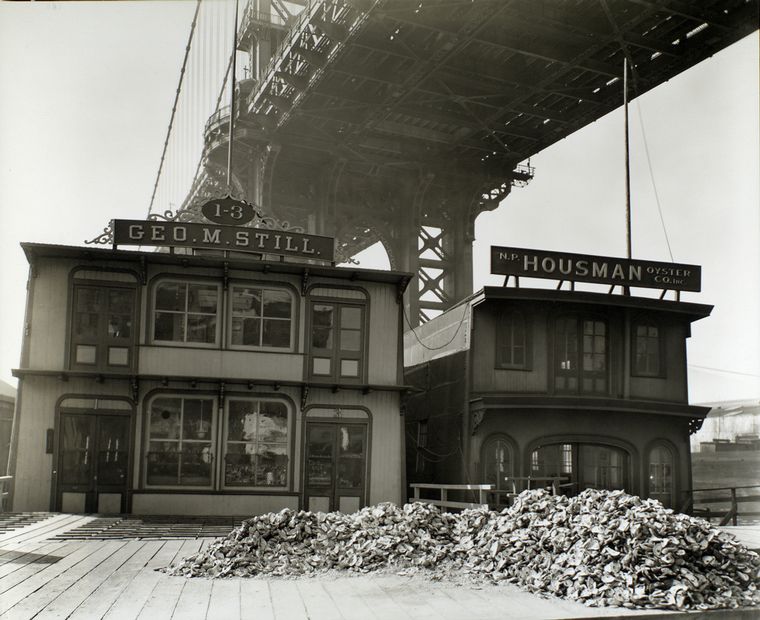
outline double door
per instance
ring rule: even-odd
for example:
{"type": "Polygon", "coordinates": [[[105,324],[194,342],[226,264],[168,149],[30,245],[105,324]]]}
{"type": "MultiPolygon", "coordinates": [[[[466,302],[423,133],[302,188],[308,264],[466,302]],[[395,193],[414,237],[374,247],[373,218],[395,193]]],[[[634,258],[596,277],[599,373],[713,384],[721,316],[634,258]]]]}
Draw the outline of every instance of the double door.
{"type": "Polygon", "coordinates": [[[367,457],[367,425],[335,422],[308,422],[306,426],[306,437],[305,506],[310,511],[329,511],[354,512],[365,504],[367,457]]]}
{"type": "Polygon", "coordinates": [[[56,510],[73,513],[122,513],[127,511],[127,492],[129,473],[129,440],[130,414],[82,413],[61,413],[60,422],[56,498],[56,510]]]}

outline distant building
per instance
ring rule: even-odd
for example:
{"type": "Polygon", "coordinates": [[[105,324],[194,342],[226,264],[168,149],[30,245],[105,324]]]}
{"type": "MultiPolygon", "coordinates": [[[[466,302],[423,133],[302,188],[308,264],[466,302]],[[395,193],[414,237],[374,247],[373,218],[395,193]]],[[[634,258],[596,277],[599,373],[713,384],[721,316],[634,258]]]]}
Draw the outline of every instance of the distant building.
{"type": "Polygon", "coordinates": [[[760,400],[738,400],[705,404],[710,410],[699,432],[691,437],[692,450],[696,452],[710,452],[760,450],[760,400]]]}
{"type": "Polygon", "coordinates": [[[573,494],[587,488],[618,489],[661,500],[667,507],[680,504],[683,491],[691,487],[690,434],[698,429],[709,409],[688,405],[686,340],[690,335],[691,323],[710,315],[712,306],[622,295],[542,289],[487,287],[405,336],[406,381],[414,388],[406,404],[407,474],[408,481],[447,483],[491,483],[503,491],[526,486],[530,477],[541,485],[551,479],[564,493],[573,494]]]}
{"type": "Polygon", "coordinates": [[[15,404],[16,400],[16,389],[5,381],[0,380],[0,476],[6,475],[8,471],[10,449],[12,438],[12,428],[15,404]]]}

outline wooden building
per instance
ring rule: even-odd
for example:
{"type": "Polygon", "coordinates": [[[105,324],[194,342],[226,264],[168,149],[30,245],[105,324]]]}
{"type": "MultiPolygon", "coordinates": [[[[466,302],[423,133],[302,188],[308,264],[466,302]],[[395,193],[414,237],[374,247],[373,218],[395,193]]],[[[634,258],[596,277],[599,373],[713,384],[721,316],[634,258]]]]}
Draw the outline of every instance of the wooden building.
{"type": "Polygon", "coordinates": [[[405,336],[406,381],[415,389],[406,403],[407,475],[409,482],[466,483],[492,483],[504,491],[527,486],[529,477],[542,486],[550,479],[568,494],[587,488],[621,489],[677,507],[690,485],[691,475],[689,434],[698,429],[709,408],[688,405],[686,343],[692,322],[709,315],[712,306],[668,300],[564,290],[487,287],[405,336]]]}
{"type": "Polygon", "coordinates": [[[400,500],[403,495],[403,427],[399,413],[403,384],[400,302],[409,274],[361,269],[219,252],[199,255],[58,246],[24,243],[30,274],[21,367],[13,372],[19,378],[14,510],[154,514],[209,514],[250,515],[286,507],[351,511],[369,503],[400,500]]]}

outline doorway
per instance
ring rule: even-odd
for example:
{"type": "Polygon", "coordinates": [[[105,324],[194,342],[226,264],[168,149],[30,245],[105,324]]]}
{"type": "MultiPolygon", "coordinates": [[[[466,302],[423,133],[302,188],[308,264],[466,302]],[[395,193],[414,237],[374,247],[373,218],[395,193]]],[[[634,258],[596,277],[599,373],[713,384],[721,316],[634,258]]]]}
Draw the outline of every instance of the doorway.
{"type": "Polygon", "coordinates": [[[127,495],[129,472],[129,429],[131,416],[123,413],[69,413],[61,412],[58,445],[58,479],[55,506],[56,511],[75,513],[127,513],[127,495]]]}
{"type": "Polygon", "coordinates": [[[365,504],[367,439],[367,424],[327,422],[313,423],[306,423],[304,503],[307,510],[324,512],[338,510],[346,513],[355,512],[365,504]]]}

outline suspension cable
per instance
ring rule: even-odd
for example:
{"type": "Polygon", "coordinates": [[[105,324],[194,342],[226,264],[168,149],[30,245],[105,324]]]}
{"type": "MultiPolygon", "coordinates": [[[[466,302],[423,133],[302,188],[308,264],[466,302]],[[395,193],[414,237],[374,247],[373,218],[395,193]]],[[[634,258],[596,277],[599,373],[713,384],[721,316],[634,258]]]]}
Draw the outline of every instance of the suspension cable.
{"type": "Polygon", "coordinates": [[[201,0],[197,1],[182,65],[178,85],[176,91],[167,132],[164,144],[157,175],[152,194],[149,207],[148,216],[152,211],[155,197],[161,175],[169,141],[171,134],[183,81],[189,55],[197,21],[201,0]]]}

